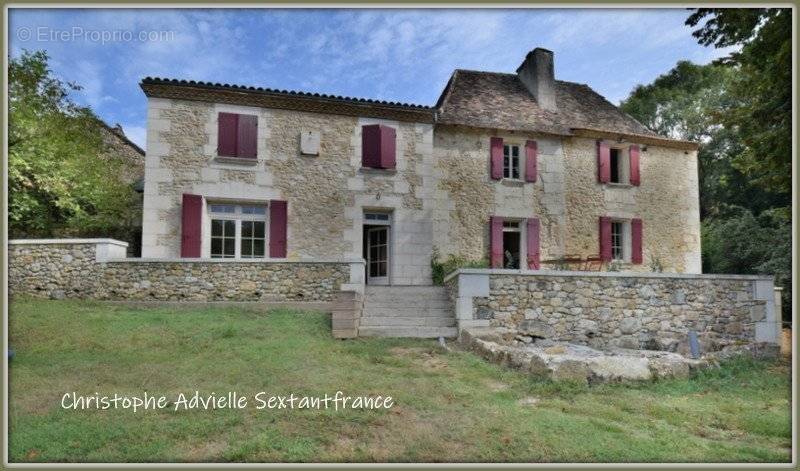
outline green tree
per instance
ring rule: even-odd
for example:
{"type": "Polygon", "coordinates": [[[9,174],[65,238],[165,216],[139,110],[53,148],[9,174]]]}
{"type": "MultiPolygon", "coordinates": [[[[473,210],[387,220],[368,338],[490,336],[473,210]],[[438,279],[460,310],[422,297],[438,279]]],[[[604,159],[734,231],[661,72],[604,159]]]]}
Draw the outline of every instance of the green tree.
{"type": "Polygon", "coordinates": [[[756,214],[767,209],[789,205],[789,195],[771,193],[756,184],[732,162],[745,148],[735,129],[731,129],[717,124],[718,116],[726,114],[738,101],[729,91],[736,74],[735,69],[719,65],[697,65],[687,61],[679,61],[673,69],[658,77],[650,84],[637,86],[621,106],[623,110],[657,133],[674,138],[699,142],[698,157],[701,215],[702,219],[723,214],[730,205],[747,207],[756,214]]]}
{"type": "Polygon", "coordinates": [[[19,58],[9,58],[8,80],[9,84],[8,175],[9,201],[9,237],[107,236],[130,239],[135,219],[136,195],[131,186],[120,179],[122,162],[107,154],[102,137],[102,124],[91,109],[77,105],[69,97],[70,92],[81,88],[75,84],[66,83],[54,77],[48,66],[48,56],[42,51],[32,52],[24,51],[19,58]]]}
{"type": "MultiPolygon", "coordinates": [[[[762,187],[774,192],[787,195],[791,193],[791,108],[792,78],[791,9],[767,8],[754,9],[700,8],[687,19],[686,24],[693,27],[703,22],[693,34],[701,44],[717,47],[741,46],[739,50],[719,62],[732,67],[736,72],[730,84],[730,95],[737,97],[727,112],[714,115],[717,123],[735,132],[742,144],[742,149],[734,158],[733,163],[762,187]]],[[[782,213],[788,216],[788,210],[782,213]]]]}
{"type": "Polygon", "coordinates": [[[773,211],[764,211],[760,216],[755,216],[748,209],[740,207],[730,207],[726,217],[711,219],[702,222],[703,271],[711,273],[764,274],[775,275],[776,286],[783,287],[782,300],[784,320],[791,320],[791,223],[773,211]]]}

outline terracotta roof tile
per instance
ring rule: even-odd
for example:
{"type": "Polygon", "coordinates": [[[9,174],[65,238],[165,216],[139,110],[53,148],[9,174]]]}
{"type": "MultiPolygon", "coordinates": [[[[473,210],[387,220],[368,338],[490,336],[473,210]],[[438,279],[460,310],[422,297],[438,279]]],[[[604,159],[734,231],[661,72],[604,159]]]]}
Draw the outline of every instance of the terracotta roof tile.
{"type": "Polygon", "coordinates": [[[142,80],[142,84],[151,84],[170,85],[219,90],[231,90],[247,92],[256,92],[267,94],[293,96],[324,99],[355,103],[364,103],[414,109],[417,110],[427,110],[431,109],[429,106],[414,104],[363,98],[307,92],[291,90],[282,90],[263,87],[258,87],[230,84],[225,84],[190,80],[183,80],[154,77],[147,77],[142,80]]]}

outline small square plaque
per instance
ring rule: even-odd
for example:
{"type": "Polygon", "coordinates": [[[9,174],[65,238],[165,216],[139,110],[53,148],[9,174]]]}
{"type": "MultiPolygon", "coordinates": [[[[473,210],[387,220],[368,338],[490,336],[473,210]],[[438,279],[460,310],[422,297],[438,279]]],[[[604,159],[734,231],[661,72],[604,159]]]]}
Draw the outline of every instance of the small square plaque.
{"type": "Polygon", "coordinates": [[[308,155],[315,156],[319,155],[320,141],[320,131],[309,131],[303,130],[300,137],[301,153],[303,155],[308,155]]]}

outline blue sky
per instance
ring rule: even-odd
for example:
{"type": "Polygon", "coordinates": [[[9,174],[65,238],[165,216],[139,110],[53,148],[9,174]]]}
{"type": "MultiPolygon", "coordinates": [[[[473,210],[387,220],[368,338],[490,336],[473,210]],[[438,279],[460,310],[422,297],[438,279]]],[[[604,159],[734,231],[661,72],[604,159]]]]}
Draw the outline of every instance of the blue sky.
{"type": "Polygon", "coordinates": [[[704,64],[730,51],[699,46],[684,23],[688,10],[676,9],[496,9],[489,10],[395,9],[306,10],[294,9],[12,9],[9,16],[10,52],[15,57],[23,49],[48,51],[56,75],[84,86],[73,98],[90,106],[109,124],[120,123],[131,139],[145,147],[146,100],[138,84],[146,75],[318,92],[433,105],[455,68],[513,73],[528,51],[540,45],[554,51],[557,79],[586,83],[615,103],[625,98],[635,85],[650,82],[682,59],[704,64]]]}

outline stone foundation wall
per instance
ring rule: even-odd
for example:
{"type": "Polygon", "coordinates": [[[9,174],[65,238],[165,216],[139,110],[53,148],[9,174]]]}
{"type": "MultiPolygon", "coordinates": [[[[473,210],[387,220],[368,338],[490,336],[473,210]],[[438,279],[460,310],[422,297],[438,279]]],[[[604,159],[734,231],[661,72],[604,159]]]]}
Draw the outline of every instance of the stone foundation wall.
{"type": "Polygon", "coordinates": [[[731,344],[776,343],[779,317],[774,302],[772,277],[722,275],[685,275],[630,273],[532,272],[509,270],[461,270],[445,281],[457,302],[457,316],[462,327],[490,327],[525,340],[539,338],[580,343],[596,347],[640,348],[673,351],[686,344],[689,331],[697,331],[703,350],[718,350],[731,344]]]}
{"type": "Polygon", "coordinates": [[[124,244],[116,241],[111,245],[121,248],[121,254],[108,250],[94,239],[70,242],[46,241],[11,241],[9,245],[9,296],[25,295],[39,298],[156,301],[211,301],[328,302],[333,300],[336,292],[351,280],[351,263],[345,261],[307,262],[179,260],[124,259],[124,244]]]}

